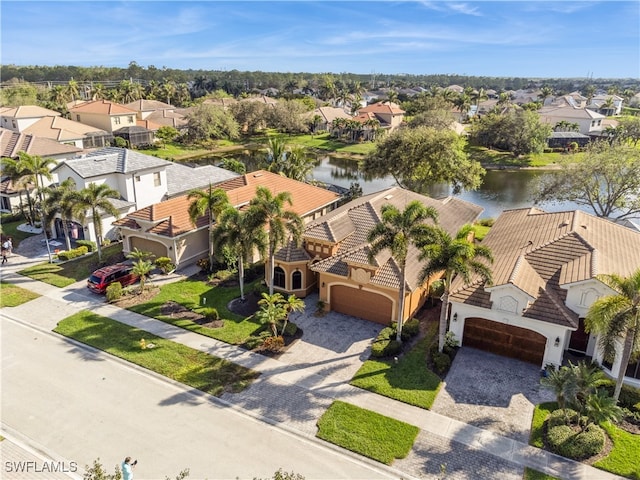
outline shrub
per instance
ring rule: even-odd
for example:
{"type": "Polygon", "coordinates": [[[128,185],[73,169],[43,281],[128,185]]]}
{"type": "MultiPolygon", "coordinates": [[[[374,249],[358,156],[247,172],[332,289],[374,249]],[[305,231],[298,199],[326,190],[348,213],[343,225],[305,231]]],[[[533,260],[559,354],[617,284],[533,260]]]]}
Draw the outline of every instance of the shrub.
{"type": "Polygon", "coordinates": [[[81,246],[74,249],[66,251],[62,251],[58,253],[58,258],[62,261],[67,261],[79,257],[88,253],[88,246],[81,246]]]}
{"type": "Polygon", "coordinates": [[[220,317],[219,313],[217,309],[212,307],[206,307],[202,312],[206,320],[210,322],[215,321],[220,319],[220,317]]]}
{"type": "Polygon", "coordinates": [[[292,322],[288,322],[285,327],[284,330],[283,334],[287,336],[294,336],[298,330],[298,326],[294,323],[292,322]]]}
{"type": "Polygon", "coordinates": [[[376,358],[380,358],[387,357],[398,354],[401,350],[402,346],[397,340],[384,338],[382,339],[378,339],[373,343],[371,351],[371,356],[376,358]]]}
{"type": "Polygon", "coordinates": [[[210,272],[210,263],[209,258],[200,258],[196,263],[197,266],[204,272],[210,272]]]}
{"type": "Polygon", "coordinates": [[[493,218],[487,218],[483,219],[480,219],[478,222],[479,225],[488,227],[492,227],[495,221],[493,218]]]}
{"type": "Polygon", "coordinates": [[[451,361],[450,356],[443,352],[438,352],[436,349],[436,352],[432,353],[432,361],[434,368],[439,375],[442,375],[447,372],[451,365],[451,361]]]}
{"type": "Polygon", "coordinates": [[[282,336],[271,336],[264,339],[264,342],[262,344],[261,349],[266,351],[273,352],[277,352],[281,351],[284,347],[284,340],[282,336]]]}
{"type": "Polygon", "coordinates": [[[123,294],[123,289],[122,285],[118,282],[114,282],[107,286],[105,293],[106,293],[106,298],[108,302],[112,302],[117,300],[121,298],[123,294]]]}
{"type": "Polygon", "coordinates": [[[419,333],[420,323],[418,319],[412,318],[404,323],[402,333],[403,340],[405,334],[410,338],[417,336],[419,333]]]}
{"type": "Polygon", "coordinates": [[[640,410],[632,410],[627,408],[623,408],[622,410],[623,412],[623,416],[624,420],[630,423],[635,425],[640,426],[640,410]]]}
{"type": "Polygon", "coordinates": [[[576,460],[582,460],[598,454],[603,448],[605,443],[605,432],[598,425],[589,424],[584,431],[575,432],[570,426],[564,425],[559,425],[549,429],[547,435],[547,443],[552,451],[562,456],[576,460]]]}
{"type": "Polygon", "coordinates": [[[619,402],[620,406],[640,411],[640,389],[624,384],[623,385],[620,394],[619,398],[619,402]]]}
{"type": "Polygon", "coordinates": [[[243,344],[244,347],[249,350],[254,350],[261,346],[264,342],[266,338],[270,337],[269,332],[263,332],[259,335],[253,335],[247,338],[243,344]]]}
{"type": "Polygon", "coordinates": [[[172,261],[169,257],[160,257],[155,260],[155,264],[162,272],[166,274],[176,268],[172,261]]]}
{"type": "Polygon", "coordinates": [[[87,240],[77,240],[76,243],[77,247],[86,246],[88,250],[88,252],[92,252],[97,250],[97,246],[96,242],[91,241],[87,240]]]}
{"type": "Polygon", "coordinates": [[[547,428],[550,429],[557,426],[563,425],[578,424],[578,414],[575,410],[569,409],[557,409],[552,412],[547,420],[547,428]]]}
{"type": "Polygon", "coordinates": [[[451,331],[447,331],[445,335],[445,342],[443,347],[443,351],[448,354],[452,353],[454,349],[458,347],[459,345],[459,341],[455,338],[455,334],[451,331]]]}

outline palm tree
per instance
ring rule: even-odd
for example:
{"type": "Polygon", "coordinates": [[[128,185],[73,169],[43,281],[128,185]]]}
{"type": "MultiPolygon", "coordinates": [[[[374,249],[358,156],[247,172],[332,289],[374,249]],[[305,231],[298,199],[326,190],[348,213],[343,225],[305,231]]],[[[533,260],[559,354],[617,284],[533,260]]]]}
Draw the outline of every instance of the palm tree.
{"type": "Polygon", "coordinates": [[[286,315],[285,315],[281,334],[284,335],[285,330],[290,317],[291,313],[296,312],[303,312],[306,307],[306,303],[295,295],[291,294],[287,298],[282,304],[284,308],[286,315]]]}
{"type": "Polygon", "coordinates": [[[140,285],[140,293],[142,294],[144,291],[147,276],[151,271],[155,265],[149,260],[145,260],[141,259],[133,263],[132,273],[139,277],[140,285]]]}
{"type": "Polygon", "coordinates": [[[213,266],[214,259],[213,234],[213,226],[216,218],[229,204],[229,199],[226,191],[219,188],[214,189],[210,183],[207,190],[196,189],[192,190],[188,193],[188,198],[191,202],[188,208],[188,211],[191,222],[196,225],[198,218],[208,213],[208,217],[209,268],[213,266]]]}
{"type": "Polygon", "coordinates": [[[614,394],[614,399],[618,401],[627,366],[632,356],[640,355],[640,268],[628,277],[624,277],[614,274],[597,277],[617,293],[600,298],[591,305],[585,319],[585,330],[598,335],[598,345],[603,354],[604,359],[613,363],[618,353],[617,348],[620,339],[623,344],[614,394]]]}
{"type": "Polygon", "coordinates": [[[110,199],[115,199],[120,198],[120,193],[106,184],[97,184],[91,183],[86,187],[71,194],[71,200],[73,204],[72,210],[75,217],[80,218],[83,224],[88,210],[90,211],[93,224],[97,247],[99,262],[102,262],[102,215],[106,213],[115,217],[119,217],[119,211],[113,204],[110,199]]]}
{"type": "Polygon", "coordinates": [[[439,352],[443,351],[447,324],[447,319],[449,307],[449,296],[451,284],[455,275],[461,275],[466,284],[471,280],[472,274],[479,275],[483,281],[490,283],[492,279],[491,271],[485,262],[493,263],[493,257],[491,252],[486,246],[476,245],[471,237],[474,227],[468,223],[458,231],[455,237],[451,237],[443,228],[434,229],[432,237],[419,245],[422,250],[420,260],[428,262],[421,272],[421,281],[425,281],[436,274],[443,273],[443,283],[444,289],[439,328],[439,352]]]}
{"type": "Polygon", "coordinates": [[[24,172],[33,177],[41,204],[43,200],[44,177],[51,182],[53,177],[51,171],[51,166],[56,166],[56,161],[51,158],[46,158],[36,155],[30,155],[25,152],[21,151],[18,153],[19,157],[19,161],[22,163],[24,172]]]}
{"type": "Polygon", "coordinates": [[[401,334],[403,323],[406,286],[406,264],[408,252],[410,245],[415,245],[426,236],[430,234],[432,227],[424,223],[429,219],[437,222],[437,212],[434,208],[425,206],[420,202],[415,200],[407,204],[403,212],[393,205],[385,204],[381,209],[381,222],[376,224],[368,234],[368,241],[370,242],[369,261],[373,262],[376,255],[384,250],[388,250],[400,268],[400,279],[397,318],[397,341],[401,343],[401,334]]]}
{"type": "Polygon", "coordinates": [[[546,372],[546,377],[540,378],[540,384],[547,389],[553,391],[556,396],[556,400],[560,409],[565,410],[567,405],[567,401],[575,396],[576,387],[575,384],[575,378],[571,369],[565,365],[557,369],[548,369],[546,372]]]}
{"type": "Polygon", "coordinates": [[[287,314],[284,305],[285,301],[283,296],[279,293],[271,294],[262,293],[262,299],[257,302],[262,307],[256,312],[256,316],[261,323],[265,324],[269,324],[273,334],[273,336],[277,336],[277,322],[286,317],[287,314]]]}
{"type": "Polygon", "coordinates": [[[220,252],[223,247],[230,248],[237,255],[238,261],[238,271],[240,291],[240,297],[244,302],[244,263],[249,261],[255,249],[263,258],[266,252],[267,240],[266,232],[262,229],[258,228],[251,222],[250,216],[232,206],[228,206],[219,216],[216,227],[213,234],[214,248],[214,252],[220,252]]]}
{"type": "Polygon", "coordinates": [[[67,250],[71,250],[71,241],[68,227],[68,223],[73,220],[74,193],[76,190],[76,186],[75,182],[72,178],[68,178],[59,184],[58,188],[52,188],[48,187],[43,190],[46,194],[45,207],[46,217],[52,220],[59,214],[61,218],[66,244],[67,250]]]}
{"type": "Polygon", "coordinates": [[[266,225],[268,229],[269,280],[269,294],[273,294],[274,288],[274,258],[277,247],[285,243],[289,235],[296,243],[300,243],[303,227],[303,222],[300,216],[293,211],[284,209],[285,202],[292,206],[292,198],[290,192],[280,192],[274,196],[270,190],[263,186],[258,186],[256,192],[256,196],[251,200],[249,209],[250,221],[257,228],[262,228],[266,225]]]}
{"type": "Polygon", "coordinates": [[[17,189],[19,196],[19,203],[22,214],[26,217],[30,225],[33,225],[34,220],[33,203],[30,196],[30,188],[33,184],[33,178],[26,170],[24,163],[17,159],[7,157],[3,157],[0,162],[3,174],[9,177],[13,188],[17,189]],[[27,198],[28,214],[25,214],[24,209],[24,205],[22,197],[23,192],[25,193],[27,198]]]}

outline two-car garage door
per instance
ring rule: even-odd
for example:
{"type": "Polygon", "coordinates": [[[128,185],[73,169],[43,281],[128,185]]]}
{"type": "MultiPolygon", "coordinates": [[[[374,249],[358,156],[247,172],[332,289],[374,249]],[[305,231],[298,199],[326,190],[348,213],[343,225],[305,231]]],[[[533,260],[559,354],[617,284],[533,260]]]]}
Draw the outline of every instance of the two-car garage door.
{"type": "Polygon", "coordinates": [[[508,325],[480,318],[466,318],[462,344],[501,355],[540,365],[543,361],[546,344],[546,338],[536,332],[516,326],[508,325]]]}
{"type": "Polygon", "coordinates": [[[387,297],[368,291],[342,285],[336,285],[331,287],[330,294],[330,304],[331,310],[349,315],[358,317],[385,325],[389,325],[392,319],[392,301],[387,297]]]}

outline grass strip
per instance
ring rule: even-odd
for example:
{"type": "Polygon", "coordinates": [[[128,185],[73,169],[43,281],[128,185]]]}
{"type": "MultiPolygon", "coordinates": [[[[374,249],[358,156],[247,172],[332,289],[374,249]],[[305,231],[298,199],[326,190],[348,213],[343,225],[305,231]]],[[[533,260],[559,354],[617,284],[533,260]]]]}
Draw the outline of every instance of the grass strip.
{"type": "Polygon", "coordinates": [[[150,333],[87,311],[82,311],[61,321],[53,331],[104,351],[113,355],[214,396],[220,396],[226,391],[239,392],[248,386],[260,373],[175,342],[158,337],[150,333]],[[151,343],[155,347],[143,349],[140,344],[143,338],[147,345],[151,343]]]}
{"type": "Polygon", "coordinates": [[[103,247],[102,252],[103,261],[99,263],[97,252],[92,253],[63,263],[49,263],[47,262],[31,266],[18,272],[20,274],[39,281],[58,287],[62,288],[84,279],[87,279],[90,274],[102,265],[109,265],[123,260],[122,249],[122,243],[115,244],[103,247]]]}
{"type": "Polygon", "coordinates": [[[613,442],[613,449],[607,457],[594,463],[594,466],[604,470],[627,478],[640,479],[640,435],[634,435],[620,428],[613,424],[608,422],[601,424],[613,442]]]}
{"type": "Polygon", "coordinates": [[[340,401],[335,401],[318,421],[319,430],[316,436],[322,439],[357,453],[389,465],[397,458],[405,458],[410,451],[419,432],[419,428],[386,416],[340,401]]]}
{"type": "Polygon", "coordinates": [[[15,285],[2,281],[0,284],[0,308],[5,307],[15,307],[34,299],[41,295],[15,285]]]}
{"type": "Polygon", "coordinates": [[[528,467],[525,467],[524,475],[522,480],[562,480],[557,477],[543,473],[528,467]]]}
{"type": "MultiPolygon", "coordinates": [[[[203,335],[234,345],[240,345],[250,336],[259,332],[264,326],[252,316],[244,318],[229,311],[227,306],[230,301],[240,296],[239,287],[232,287],[212,286],[201,280],[187,279],[182,281],[167,284],[161,287],[160,292],[150,301],[129,307],[130,310],[203,335]],[[216,308],[220,317],[223,321],[223,326],[218,328],[210,328],[204,327],[192,321],[162,315],[161,310],[163,305],[170,300],[178,303],[200,314],[206,308],[216,308]]],[[[260,283],[259,279],[245,286],[245,292],[250,291],[254,283],[260,283]]]]}
{"type": "Polygon", "coordinates": [[[426,362],[428,346],[431,339],[426,336],[412,348],[407,354],[400,358],[396,365],[394,361],[388,360],[371,359],[364,362],[349,384],[405,403],[423,408],[430,409],[441,386],[441,381],[439,377],[427,368],[426,362]]]}
{"type": "Polygon", "coordinates": [[[529,444],[538,448],[544,448],[544,423],[550,413],[551,413],[558,408],[557,402],[546,402],[535,406],[533,414],[531,430],[530,435],[529,444]]]}

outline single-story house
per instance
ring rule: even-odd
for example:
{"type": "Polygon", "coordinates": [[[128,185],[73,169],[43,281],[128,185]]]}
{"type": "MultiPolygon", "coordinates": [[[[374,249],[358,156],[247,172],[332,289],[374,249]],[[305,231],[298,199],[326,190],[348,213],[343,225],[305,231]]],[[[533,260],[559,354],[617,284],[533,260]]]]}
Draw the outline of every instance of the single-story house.
{"type": "MultiPolygon", "coordinates": [[[[113,224],[119,228],[123,243],[123,251],[129,252],[136,248],[154,253],[154,255],[169,257],[177,266],[193,263],[207,255],[208,249],[208,214],[198,218],[195,225],[190,220],[188,210],[190,202],[187,195],[180,195],[128,214],[113,224]]],[[[255,195],[257,187],[264,186],[275,194],[285,191],[291,193],[292,203],[290,209],[302,217],[304,222],[309,222],[327,213],[335,208],[340,198],[336,193],[263,170],[259,170],[213,185],[227,192],[231,204],[238,208],[246,207],[255,195]]]]}
{"type": "MultiPolygon", "coordinates": [[[[371,263],[368,259],[369,245],[367,238],[372,228],[381,221],[381,210],[384,205],[391,204],[402,210],[407,203],[416,200],[437,210],[439,214],[438,223],[453,236],[463,225],[474,222],[482,212],[481,207],[453,197],[437,200],[398,187],[394,187],[358,198],[308,224],[303,234],[303,246],[297,249],[292,243],[279,250],[275,256],[274,281],[277,290],[303,297],[314,291],[319,291],[319,299],[325,303],[327,309],[343,313],[386,325],[397,318],[398,296],[400,285],[400,268],[388,251],[381,252],[371,263]]],[[[428,282],[421,284],[419,278],[422,265],[418,260],[419,250],[411,245],[408,252],[406,271],[406,296],[403,317],[409,319],[421,308],[428,296],[428,282]]]]}
{"type": "MultiPolygon", "coordinates": [[[[548,364],[561,365],[566,350],[578,355],[589,356],[602,363],[601,353],[597,349],[595,336],[585,332],[584,319],[589,308],[597,298],[615,293],[597,278],[601,274],[629,275],[640,267],[640,232],[578,210],[548,213],[536,208],[504,211],[481,243],[493,252],[493,283],[488,285],[477,279],[466,286],[460,278],[454,280],[451,290],[451,306],[449,329],[463,346],[470,346],[530,362],[543,367],[548,364]]],[[[625,366],[630,383],[640,385],[640,367],[636,364],[625,366]]],[[[615,364],[604,367],[615,377],[621,367],[618,359],[615,364]]]]}
{"type": "Polygon", "coordinates": [[[591,138],[587,135],[578,132],[574,132],[554,131],[551,136],[547,138],[547,143],[549,148],[568,148],[570,144],[574,142],[578,144],[579,147],[584,147],[590,142],[591,138]]]}

